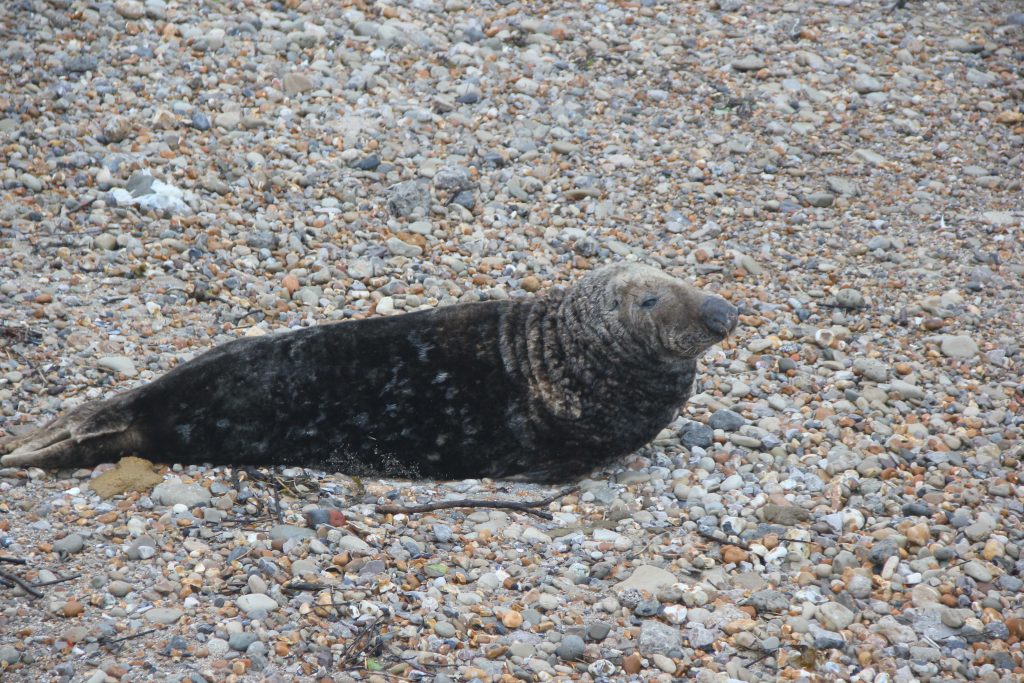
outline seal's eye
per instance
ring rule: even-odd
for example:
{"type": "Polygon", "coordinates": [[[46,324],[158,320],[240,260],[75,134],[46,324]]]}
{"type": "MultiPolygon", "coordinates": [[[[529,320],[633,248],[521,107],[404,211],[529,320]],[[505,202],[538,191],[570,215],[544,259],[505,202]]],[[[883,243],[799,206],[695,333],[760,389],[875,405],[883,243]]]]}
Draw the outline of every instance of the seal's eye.
{"type": "Polygon", "coordinates": [[[658,297],[654,296],[649,296],[641,301],[640,307],[644,309],[650,309],[654,307],[659,301],[658,297]]]}

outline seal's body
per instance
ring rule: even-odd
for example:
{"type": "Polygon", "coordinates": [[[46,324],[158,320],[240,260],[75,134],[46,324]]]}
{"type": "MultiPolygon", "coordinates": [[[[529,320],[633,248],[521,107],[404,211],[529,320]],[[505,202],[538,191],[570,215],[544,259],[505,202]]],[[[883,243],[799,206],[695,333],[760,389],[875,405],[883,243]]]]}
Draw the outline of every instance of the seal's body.
{"type": "Polygon", "coordinates": [[[432,478],[519,477],[541,481],[561,481],[583,476],[596,467],[640,448],[670,422],[690,394],[699,355],[734,329],[737,313],[730,304],[652,268],[620,263],[595,271],[567,290],[525,300],[465,304],[397,316],[331,324],[277,335],[236,340],[197,357],[149,384],[73,411],[31,436],[9,443],[5,465],[53,467],[90,465],[133,453],[171,462],[258,465],[295,464],[350,473],[432,478]]]}

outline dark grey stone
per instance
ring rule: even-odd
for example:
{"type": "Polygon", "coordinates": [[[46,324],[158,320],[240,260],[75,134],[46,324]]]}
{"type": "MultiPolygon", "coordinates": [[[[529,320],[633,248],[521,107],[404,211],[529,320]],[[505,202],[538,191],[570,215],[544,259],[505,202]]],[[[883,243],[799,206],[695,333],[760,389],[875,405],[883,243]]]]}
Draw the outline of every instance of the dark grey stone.
{"type": "Polygon", "coordinates": [[[730,410],[722,409],[714,411],[709,420],[709,424],[712,429],[721,429],[728,432],[732,432],[747,424],[747,420],[737,413],[730,410]]]}

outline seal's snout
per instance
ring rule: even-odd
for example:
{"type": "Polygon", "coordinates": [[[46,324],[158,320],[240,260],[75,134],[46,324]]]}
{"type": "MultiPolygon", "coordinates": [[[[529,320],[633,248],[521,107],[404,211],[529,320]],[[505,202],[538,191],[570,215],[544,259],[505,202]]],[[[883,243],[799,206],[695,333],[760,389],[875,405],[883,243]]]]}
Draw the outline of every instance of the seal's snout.
{"type": "Polygon", "coordinates": [[[720,297],[710,296],[703,303],[700,310],[704,323],[710,330],[724,338],[736,327],[738,312],[736,308],[720,297]]]}

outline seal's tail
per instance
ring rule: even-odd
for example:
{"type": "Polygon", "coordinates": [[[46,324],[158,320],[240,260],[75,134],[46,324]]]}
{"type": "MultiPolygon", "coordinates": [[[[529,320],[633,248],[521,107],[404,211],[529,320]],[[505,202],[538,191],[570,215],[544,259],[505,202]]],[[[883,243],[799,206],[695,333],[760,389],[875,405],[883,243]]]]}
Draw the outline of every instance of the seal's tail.
{"type": "Polygon", "coordinates": [[[27,436],[14,438],[0,443],[0,453],[7,452],[0,460],[3,466],[53,468],[88,467],[107,460],[112,460],[140,445],[131,420],[120,401],[116,398],[96,404],[86,405],[72,411],[27,436]]]}

